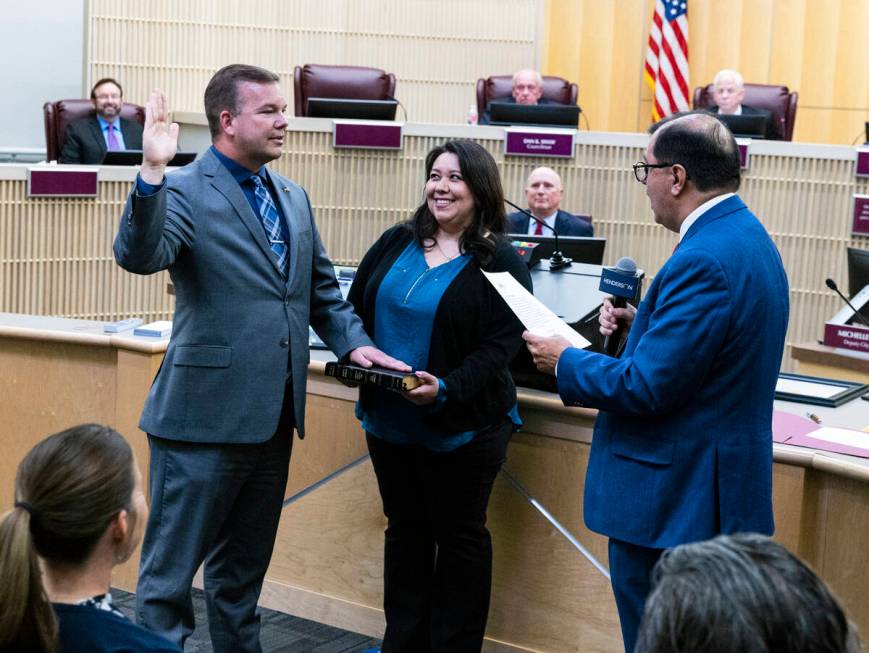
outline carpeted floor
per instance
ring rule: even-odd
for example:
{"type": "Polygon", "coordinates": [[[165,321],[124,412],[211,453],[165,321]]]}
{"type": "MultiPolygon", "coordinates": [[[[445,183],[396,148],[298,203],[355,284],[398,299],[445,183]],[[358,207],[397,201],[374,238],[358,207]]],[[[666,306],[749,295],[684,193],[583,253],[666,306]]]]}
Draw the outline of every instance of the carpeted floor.
{"type": "MultiPolygon", "coordinates": [[[[261,609],[261,634],[260,639],[263,653],[358,653],[367,649],[380,646],[379,640],[268,609],[261,609]]],[[[203,594],[201,590],[193,589],[193,601],[196,620],[196,631],[186,642],[185,653],[212,653],[207,625],[207,618],[203,594]]],[[[114,603],[124,614],[133,619],[135,607],[135,595],[113,588],[112,593],[114,603]]]]}

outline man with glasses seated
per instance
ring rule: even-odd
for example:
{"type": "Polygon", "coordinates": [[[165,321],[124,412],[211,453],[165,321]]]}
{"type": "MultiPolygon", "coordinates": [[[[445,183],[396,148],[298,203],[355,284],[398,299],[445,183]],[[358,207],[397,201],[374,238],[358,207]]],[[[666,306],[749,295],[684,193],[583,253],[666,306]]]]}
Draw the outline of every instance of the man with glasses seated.
{"type": "Polygon", "coordinates": [[[632,167],[637,180],[644,185],[656,223],[679,235],[678,247],[660,269],[636,312],[605,305],[600,314],[601,333],[612,334],[618,317],[632,324],[622,354],[617,358],[570,347],[567,340],[524,335],[539,370],[556,374],[560,396],[566,405],[599,408],[585,481],[584,518],[588,528],[609,537],[609,565],[626,651],[633,651],[644,603],[650,591],[650,572],[664,549],[725,534],[743,532],[773,533],[771,410],[788,321],[788,283],[778,251],[766,231],[736,193],[740,184],[739,156],[735,140],[727,128],[709,113],[694,113],[656,124],[642,160],[632,167]]]}
{"type": "Polygon", "coordinates": [[[107,151],[142,150],[143,127],[136,122],[121,118],[120,114],[123,103],[123,92],[119,83],[111,78],[105,78],[98,81],[91,90],[90,97],[94,104],[96,115],[80,119],[70,124],[66,131],[59,162],[67,164],[101,164],[107,151]]]}

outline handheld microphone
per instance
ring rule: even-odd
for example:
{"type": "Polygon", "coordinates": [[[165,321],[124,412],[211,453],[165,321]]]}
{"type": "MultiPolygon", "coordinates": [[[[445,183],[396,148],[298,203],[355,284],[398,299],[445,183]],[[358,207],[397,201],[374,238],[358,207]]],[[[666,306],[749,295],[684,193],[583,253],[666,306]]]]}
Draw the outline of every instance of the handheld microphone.
{"type": "Polygon", "coordinates": [[[552,271],[568,266],[572,263],[572,259],[564,256],[561,251],[558,240],[558,233],[554,228],[549,226],[546,222],[536,217],[532,213],[505,199],[505,203],[527,216],[534,221],[548,229],[555,235],[555,250],[549,260],[549,265],[550,271],[552,271]]]}
{"type": "Polygon", "coordinates": [[[856,308],[852,305],[848,299],[838,288],[836,283],[831,278],[827,278],[825,284],[826,282],[827,287],[836,292],[854,313],[856,317],[864,326],[869,327],[869,323],[856,308]]]}
{"type": "MultiPolygon", "coordinates": [[[[613,295],[613,307],[618,308],[625,308],[628,300],[635,298],[637,287],[637,267],[635,261],[628,257],[621,257],[615,267],[603,267],[599,290],[613,295]]],[[[625,330],[624,320],[618,319],[616,328],[613,333],[605,337],[603,348],[605,354],[615,357],[618,351],[621,340],[625,330]]]]}

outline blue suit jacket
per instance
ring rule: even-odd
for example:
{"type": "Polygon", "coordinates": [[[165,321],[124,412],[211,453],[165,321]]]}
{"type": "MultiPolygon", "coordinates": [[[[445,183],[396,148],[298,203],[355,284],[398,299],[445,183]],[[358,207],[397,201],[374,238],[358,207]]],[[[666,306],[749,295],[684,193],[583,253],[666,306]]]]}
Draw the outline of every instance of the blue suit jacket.
{"type": "Polygon", "coordinates": [[[713,207],[699,218],[655,278],[638,310],[621,359],[568,348],[558,362],[558,387],[564,403],[601,408],[595,427],[585,484],[584,519],[590,529],[640,546],[663,548],[724,533],[751,531],[768,534],[773,531],[771,492],[772,451],[771,420],[774,389],[780,365],[788,319],[788,284],[779,254],[762,225],[736,195],[713,207]]]}
{"type": "MultiPolygon", "coordinates": [[[[576,216],[561,210],[558,210],[555,223],[555,228],[560,236],[568,236],[589,237],[593,236],[593,227],[591,223],[579,216],[576,216]]],[[[530,218],[518,211],[507,215],[507,227],[506,232],[514,234],[527,234],[530,218]]],[[[553,233],[544,227],[543,230],[543,235],[550,235],[553,233]]]]}
{"type": "Polygon", "coordinates": [[[280,416],[288,373],[291,369],[296,425],[301,437],[304,433],[304,410],[309,349],[308,323],[339,357],[357,347],[371,344],[351,306],[343,299],[315,225],[307,195],[301,187],[269,170],[268,175],[290,230],[288,279],[281,276],[259,217],[255,215],[239,184],[210,150],[195,162],[167,175],[166,184],[154,195],[140,198],[134,190],[128,199],[114,245],[115,258],[125,270],[146,275],[168,268],[176,289],[176,305],[171,339],[160,370],[148,395],[139,425],[144,431],[168,439],[204,442],[264,442],[273,436],[280,416]]]}

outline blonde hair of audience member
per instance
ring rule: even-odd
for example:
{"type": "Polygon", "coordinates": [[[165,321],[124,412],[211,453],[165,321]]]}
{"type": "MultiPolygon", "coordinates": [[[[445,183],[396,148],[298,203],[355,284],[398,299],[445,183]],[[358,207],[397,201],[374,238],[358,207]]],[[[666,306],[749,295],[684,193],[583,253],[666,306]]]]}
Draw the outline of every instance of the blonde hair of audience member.
{"type": "Polygon", "coordinates": [[[770,538],[755,534],[737,534],[679,546],[664,553],[653,570],[653,591],[646,602],[635,653],[841,653],[857,653],[861,650],[858,636],[837,601],[820,578],[793,554],[770,538]]]}
{"type": "Polygon", "coordinates": [[[127,560],[139,542],[148,512],[137,467],[129,444],[112,428],[94,424],[83,424],[47,437],[30,450],[19,466],[15,484],[15,507],[4,515],[0,524],[0,636],[0,650],[58,651],[57,622],[50,602],[69,603],[108,592],[112,567],[127,560]],[[39,557],[43,563],[44,576],[40,575],[39,557]]]}
{"type": "Polygon", "coordinates": [[[719,109],[719,114],[733,114],[741,105],[745,94],[743,77],[737,71],[729,69],[723,69],[716,74],[713,80],[713,98],[719,109]]]}

